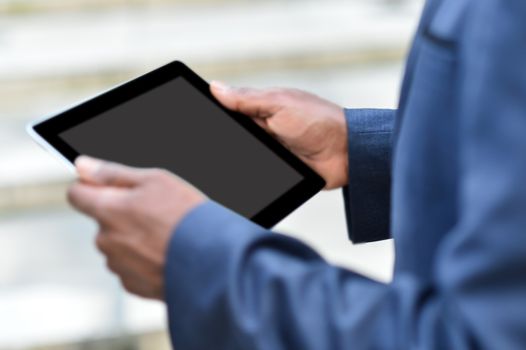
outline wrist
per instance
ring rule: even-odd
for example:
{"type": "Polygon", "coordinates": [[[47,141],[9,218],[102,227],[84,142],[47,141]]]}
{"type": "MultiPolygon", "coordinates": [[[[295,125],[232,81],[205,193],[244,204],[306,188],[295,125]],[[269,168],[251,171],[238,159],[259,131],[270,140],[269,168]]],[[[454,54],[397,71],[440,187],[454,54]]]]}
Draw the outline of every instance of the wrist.
{"type": "Polygon", "coordinates": [[[330,172],[329,176],[325,177],[324,179],[326,182],[325,190],[331,190],[341,188],[347,186],[349,181],[348,174],[349,174],[348,167],[349,162],[347,152],[334,157],[330,162],[333,164],[329,167],[334,170],[330,172]]]}
{"type": "Polygon", "coordinates": [[[336,123],[334,135],[332,136],[333,144],[333,153],[331,169],[334,169],[329,173],[330,177],[326,180],[327,184],[325,189],[329,190],[341,188],[347,185],[349,181],[349,167],[348,144],[348,130],[347,121],[345,117],[345,109],[340,107],[339,106],[335,119],[336,123]]]}

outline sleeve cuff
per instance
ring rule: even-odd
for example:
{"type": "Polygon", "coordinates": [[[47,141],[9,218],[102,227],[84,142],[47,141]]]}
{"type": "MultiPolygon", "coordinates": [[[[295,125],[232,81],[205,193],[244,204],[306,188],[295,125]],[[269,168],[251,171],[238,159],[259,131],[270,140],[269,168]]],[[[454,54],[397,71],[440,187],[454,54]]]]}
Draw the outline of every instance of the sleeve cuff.
{"type": "Polygon", "coordinates": [[[392,132],[393,128],[395,111],[391,110],[347,109],[345,112],[347,123],[349,143],[349,184],[343,190],[349,237],[355,243],[371,242],[390,238],[390,205],[392,132]]]}

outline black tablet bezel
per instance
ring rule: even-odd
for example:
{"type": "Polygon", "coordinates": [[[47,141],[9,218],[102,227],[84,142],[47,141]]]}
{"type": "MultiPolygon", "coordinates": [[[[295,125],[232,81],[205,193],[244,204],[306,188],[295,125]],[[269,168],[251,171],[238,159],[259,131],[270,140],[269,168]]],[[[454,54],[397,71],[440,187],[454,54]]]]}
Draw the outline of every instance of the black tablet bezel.
{"type": "Polygon", "coordinates": [[[190,84],[196,88],[264,144],[303,176],[304,179],[250,219],[256,223],[266,228],[270,228],[280,221],[319,191],[325,186],[325,182],[320,176],[250,119],[238,113],[230,111],[221,105],[211,94],[209,84],[180,61],[175,61],[117,87],[90,100],[32,126],[33,131],[69,161],[73,164],[79,153],[62,140],[59,135],[63,132],[143,94],[152,89],[179,77],[185,78],[190,84]]]}

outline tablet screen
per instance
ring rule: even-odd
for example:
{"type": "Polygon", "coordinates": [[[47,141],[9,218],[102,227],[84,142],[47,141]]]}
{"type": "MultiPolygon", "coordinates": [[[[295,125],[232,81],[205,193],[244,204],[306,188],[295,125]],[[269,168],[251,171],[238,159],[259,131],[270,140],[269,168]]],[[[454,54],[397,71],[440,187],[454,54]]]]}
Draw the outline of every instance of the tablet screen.
{"type": "Polygon", "coordinates": [[[181,76],[59,134],[60,138],[79,153],[138,167],[154,167],[167,169],[191,183],[212,199],[249,218],[256,214],[303,180],[303,176],[231,117],[181,76]]]}

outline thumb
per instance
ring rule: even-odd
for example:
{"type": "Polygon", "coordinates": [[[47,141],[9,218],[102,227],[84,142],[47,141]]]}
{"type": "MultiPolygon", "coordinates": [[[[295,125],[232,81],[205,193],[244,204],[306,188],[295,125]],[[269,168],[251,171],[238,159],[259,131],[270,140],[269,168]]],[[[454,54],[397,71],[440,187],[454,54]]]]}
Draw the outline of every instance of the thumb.
{"type": "Polygon", "coordinates": [[[111,162],[101,160],[85,156],[81,156],[76,159],[75,164],[79,177],[82,181],[96,185],[105,186],[132,187],[140,183],[145,177],[145,170],[143,169],[134,168],[111,162]]]}
{"type": "Polygon", "coordinates": [[[219,101],[222,105],[231,110],[236,111],[254,118],[266,118],[270,117],[278,111],[281,107],[278,100],[270,90],[262,90],[247,88],[237,88],[231,87],[221,82],[213,81],[211,84],[211,92],[219,101]]]}

